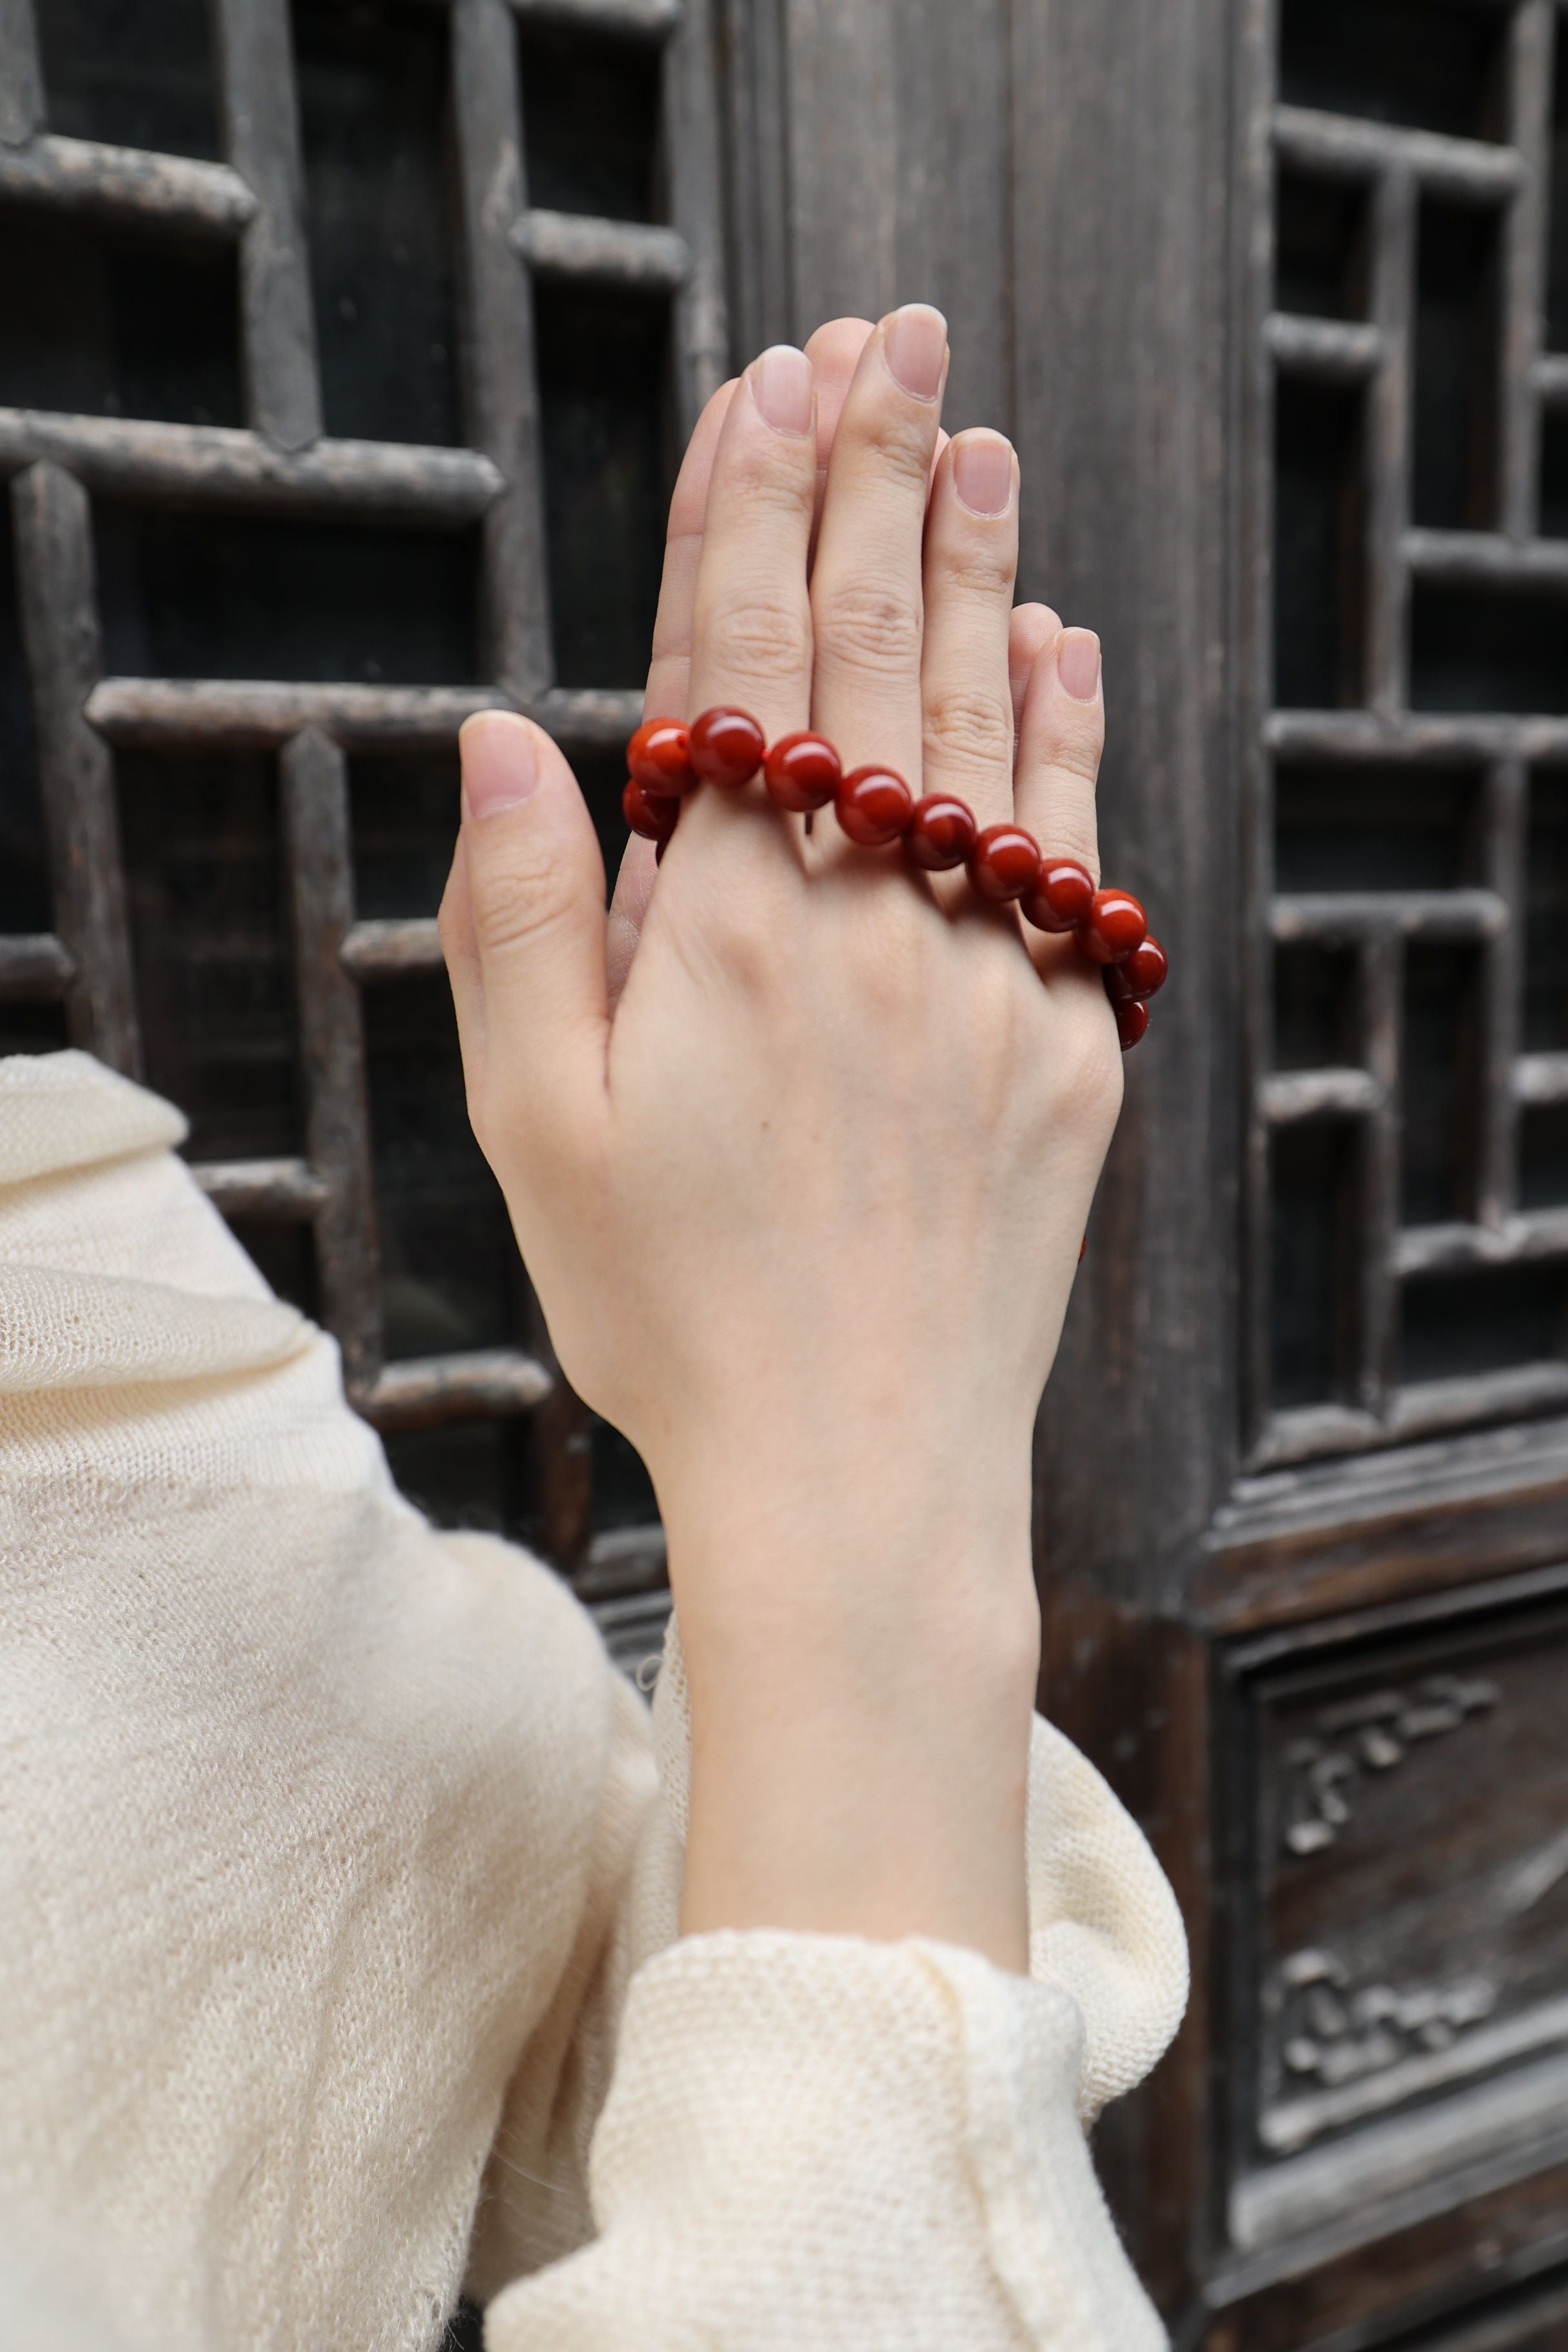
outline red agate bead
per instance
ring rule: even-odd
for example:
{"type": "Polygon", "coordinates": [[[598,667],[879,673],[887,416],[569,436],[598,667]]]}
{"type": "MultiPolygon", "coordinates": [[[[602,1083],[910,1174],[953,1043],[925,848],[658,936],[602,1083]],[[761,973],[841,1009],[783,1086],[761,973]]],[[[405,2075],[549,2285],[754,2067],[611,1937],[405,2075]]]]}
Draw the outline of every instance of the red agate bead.
{"type": "Polygon", "coordinates": [[[763,762],[767,744],[761,726],[751,714],[736,707],[717,706],[705,710],[689,727],[689,761],[699,778],[721,787],[737,788],[751,781],[763,762]]]}
{"type": "Polygon", "coordinates": [[[1147,1031],[1150,1017],[1147,1003],[1140,997],[1116,1003],[1113,1007],[1121,1048],[1125,1053],[1140,1041],[1147,1031]]]}
{"type": "Polygon", "coordinates": [[[837,750],[824,737],[807,730],[781,737],[766,752],[763,769],[767,791],[781,806],[796,813],[806,813],[823,807],[835,799],[843,772],[837,750]]]}
{"type": "Polygon", "coordinates": [[[1151,935],[1145,938],[1122,962],[1105,968],[1106,985],[1114,1001],[1130,1001],[1134,998],[1147,999],[1156,993],[1167,977],[1168,960],[1161,943],[1151,935]]]}
{"type": "Polygon", "coordinates": [[[1122,961],[1146,937],[1146,917],[1141,902],[1129,892],[1103,887],[1094,894],[1087,918],[1079,931],[1079,942],[1085,954],[1092,961],[1104,966],[1122,961]]]}
{"type": "Polygon", "coordinates": [[[946,870],[965,862],[974,845],[977,830],[973,815],[965,803],[954,795],[938,793],[926,795],[915,803],[904,837],[906,852],[912,864],[927,871],[946,870]]]}
{"type": "Polygon", "coordinates": [[[1047,932],[1059,933],[1074,929],[1087,919],[1095,895],[1095,885],[1087,868],[1078,860],[1065,856],[1047,856],[1041,862],[1037,881],[1021,898],[1021,912],[1031,924],[1047,932]]]}
{"type": "Polygon", "coordinates": [[[633,734],[627,745],[627,763],[634,780],[655,796],[678,796],[695,786],[698,781],[689,761],[689,731],[685,722],[668,719],[654,719],[644,722],[633,734]]]}
{"type": "Polygon", "coordinates": [[[873,765],[861,767],[843,777],[836,796],[836,811],[840,825],[850,839],[862,846],[885,846],[896,840],[909,826],[915,804],[913,794],[903,778],[889,769],[873,765]]]}
{"type": "Polygon", "coordinates": [[[1027,832],[1014,824],[997,824],[980,831],[968,861],[970,881],[980,896],[997,901],[1016,900],[1033,889],[1039,877],[1041,861],[1037,845],[1027,832]]]}
{"type": "Polygon", "coordinates": [[[662,845],[673,833],[679,814],[680,799],[666,794],[655,794],[637,778],[629,778],[623,791],[622,806],[626,822],[634,833],[662,845]]]}

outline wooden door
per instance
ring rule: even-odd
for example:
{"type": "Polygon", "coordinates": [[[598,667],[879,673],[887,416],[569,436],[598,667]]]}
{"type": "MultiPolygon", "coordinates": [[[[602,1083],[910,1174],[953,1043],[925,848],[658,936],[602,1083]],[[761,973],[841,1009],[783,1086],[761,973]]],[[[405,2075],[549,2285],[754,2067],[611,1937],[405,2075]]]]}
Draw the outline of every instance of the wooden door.
{"type": "Polygon", "coordinates": [[[560,1382],[462,1109],[432,922],[453,823],[456,724],[490,700],[534,709],[568,744],[614,846],[617,755],[647,653],[661,497],[693,405],[734,360],[836,312],[934,299],[955,339],[949,420],[1010,429],[1026,468],[1024,591],[1102,633],[1110,725],[1102,800],[1108,864],[1148,899],[1175,970],[1139,1055],[1039,1433],[1037,1506],[1047,1700],[1150,1826],[1188,1916],[1195,1994],[1177,2050],[1096,2144],[1123,2227],[1181,2344],[1238,2352],[1563,2352],[1568,2327],[1568,73],[1556,0],[7,0],[0,12],[0,453],[11,482],[0,633],[0,1029],[8,1048],[81,1042],[184,1104],[199,1175],[277,1285],[325,1319],[403,1484],[437,1514],[523,1535],[574,1579],[629,1663],[647,1655],[662,1610],[662,1546],[639,1465],[560,1382]]]}

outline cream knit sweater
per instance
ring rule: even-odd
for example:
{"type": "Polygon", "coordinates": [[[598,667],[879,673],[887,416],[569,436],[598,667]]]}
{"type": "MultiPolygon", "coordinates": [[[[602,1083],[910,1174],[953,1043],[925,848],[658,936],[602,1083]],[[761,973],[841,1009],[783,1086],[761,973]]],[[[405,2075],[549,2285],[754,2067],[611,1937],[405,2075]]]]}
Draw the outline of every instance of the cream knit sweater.
{"type": "Polygon", "coordinates": [[[1028,1822],[1032,1979],[1009,1977],[965,1949],[759,1931],[677,1938],[686,1752],[682,1663],[673,1638],[653,1710],[609,1666],[590,1621],[544,1568],[499,1540],[437,1534],[394,1492],[377,1439],[343,1404],[334,1346],[273,1297],[175,1157],[179,1115],[79,1054],[0,1063],[0,2344],[79,2352],[414,2352],[434,2345],[463,2281],[484,2301],[493,2352],[1131,2351],[1163,2340],[1106,2215],[1083,2126],[1158,2058],[1184,2001],[1184,1937],[1170,1892],[1133,1824],[1068,1741],[1036,1723],[1028,1822]]]}

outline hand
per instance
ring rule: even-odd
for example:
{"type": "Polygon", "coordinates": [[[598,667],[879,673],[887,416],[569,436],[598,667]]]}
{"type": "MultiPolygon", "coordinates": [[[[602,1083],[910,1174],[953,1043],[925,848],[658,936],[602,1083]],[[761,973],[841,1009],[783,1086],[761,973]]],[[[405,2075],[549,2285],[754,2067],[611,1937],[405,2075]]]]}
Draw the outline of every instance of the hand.
{"type": "MultiPolygon", "coordinates": [[[[500,1180],[567,1377],[642,1452],[661,1500],[694,1714],[685,1925],[764,1924],[945,1936],[1024,1964],[1023,1792],[1038,1638],[1029,1552],[1030,1434],[1121,1090],[1114,1024],[1098,980],[1071,950],[975,901],[960,877],[916,881],[897,855],[850,848],[827,813],[808,835],[757,787],[694,796],[659,871],[612,1018],[600,860],[588,815],[559,751],[523,719],[487,714],[464,729],[464,824],[443,917],[475,1129],[500,1180]]],[[[1083,631],[1052,632],[1030,667],[1015,753],[1008,639],[1016,545],[1017,467],[1000,436],[965,433],[937,456],[946,339],[939,315],[914,307],[866,338],[837,420],[812,561],[820,420],[811,361],[784,350],[765,354],[733,389],[689,475],[710,466],[690,609],[689,709],[737,701],[773,736],[811,722],[853,763],[880,758],[921,790],[956,789],[986,824],[1016,812],[1047,847],[1094,859],[1093,785],[1102,729],[1096,644],[1083,631]]],[[[675,627],[658,661],[681,660],[675,627]]]]}

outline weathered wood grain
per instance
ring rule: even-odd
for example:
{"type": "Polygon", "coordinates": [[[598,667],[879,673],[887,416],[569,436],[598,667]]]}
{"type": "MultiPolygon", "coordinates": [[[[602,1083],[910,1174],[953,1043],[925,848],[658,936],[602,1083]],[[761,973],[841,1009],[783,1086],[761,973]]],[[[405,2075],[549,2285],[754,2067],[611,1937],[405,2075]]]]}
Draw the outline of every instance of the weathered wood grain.
{"type": "Polygon", "coordinates": [[[1278,152],[1291,163],[1314,173],[1363,179],[1383,175],[1407,175],[1426,188],[1471,201],[1502,203],[1523,184],[1525,160],[1510,147],[1281,104],[1273,110],[1273,139],[1278,152]]]}
{"type": "Polygon", "coordinates": [[[260,1160],[192,1162],[191,1173],[204,1192],[227,1216],[295,1223],[310,1223],[329,1198],[329,1182],[305,1160],[292,1157],[260,1160]]]}
{"type": "Polygon", "coordinates": [[[0,0],[0,147],[23,146],[43,125],[46,119],[44,89],[32,0],[0,0]]]}
{"type": "Polygon", "coordinates": [[[435,919],[370,919],[354,923],[346,933],[339,955],[345,971],[362,982],[380,978],[445,971],[445,962],[435,919]]]}
{"type": "Polygon", "coordinates": [[[256,213],[256,198],[237,173],[223,166],[184,158],[46,134],[22,146],[0,146],[0,199],[110,220],[131,220],[164,226],[190,236],[212,236],[226,239],[237,236],[256,213]]]}
{"type": "Polygon", "coordinates": [[[383,1366],[373,1380],[353,1386],[350,1395],[357,1410],[382,1433],[432,1428],[454,1423],[527,1412],[541,1404],[552,1392],[552,1374],[536,1360],[516,1349],[499,1349],[411,1360],[383,1366]]]}
{"type": "Polygon", "coordinates": [[[322,425],[314,320],[305,238],[303,171],[287,0],[214,0],[213,16],[228,159],[256,199],[257,210],[241,247],[241,299],[246,382],[250,422],[283,449],[297,450],[319,438],[322,425]]]}
{"type": "Polygon", "coordinates": [[[375,1207],[371,1165],[363,1034],[358,990],[341,964],[341,950],[353,916],[346,763],[341,748],[315,727],[307,727],[286,744],[279,758],[284,835],[291,897],[308,1164],[326,1190],[315,1217],[323,1320],[340,1344],[350,1394],[369,1391],[380,1371],[381,1335],[375,1207]]]}
{"type": "Polygon", "coordinates": [[[129,1076],[140,1076],[141,1057],[112,761],[108,745],[83,715],[101,663],[90,515],[87,494],[72,476],[46,461],[15,477],[11,492],[18,571],[26,587],[21,615],[38,782],[47,824],[57,929],[75,970],[65,1002],[71,1040],[129,1076]]]}
{"type": "Polygon", "coordinates": [[[58,1002],[68,996],[78,971],[75,960],[61,940],[51,934],[0,934],[0,1002],[58,1002]]]}
{"type": "Polygon", "coordinates": [[[500,683],[517,699],[538,696],[553,677],[540,463],[540,430],[531,289],[511,246],[512,232],[525,208],[515,29],[505,0],[453,0],[451,14],[453,100],[459,162],[465,382],[469,439],[493,461],[507,487],[487,515],[484,541],[484,604],[488,663],[500,683]]]}
{"type": "Polygon", "coordinates": [[[509,234],[513,247],[537,276],[597,283],[633,291],[673,292],[685,283],[693,263],[687,241],[673,228],[532,208],[523,210],[509,234]]]}
{"type": "MultiPolygon", "coordinates": [[[[407,688],[285,681],[108,678],[96,685],[87,703],[89,721],[107,740],[132,749],[261,749],[279,747],[305,728],[318,727],[347,749],[360,751],[436,748],[450,744],[465,719],[479,710],[516,707],[499,687],[407,688]]],[[[565,746],[609,749],[623,744],[641,716],[641,696],[633,691],[554,689],[528,705],[528,713],[565,746]]]]}
{"type": "Polygon", "coordinates": [[[258,434],[231,428],[0,407],[0,474],[47,459],[68,469],[95,494],[202,507],[458,525],[481,517],[504,487],[495,467],[477,452],[344,439],[320,439],[304,451],[284,451],[258,434]]]}

